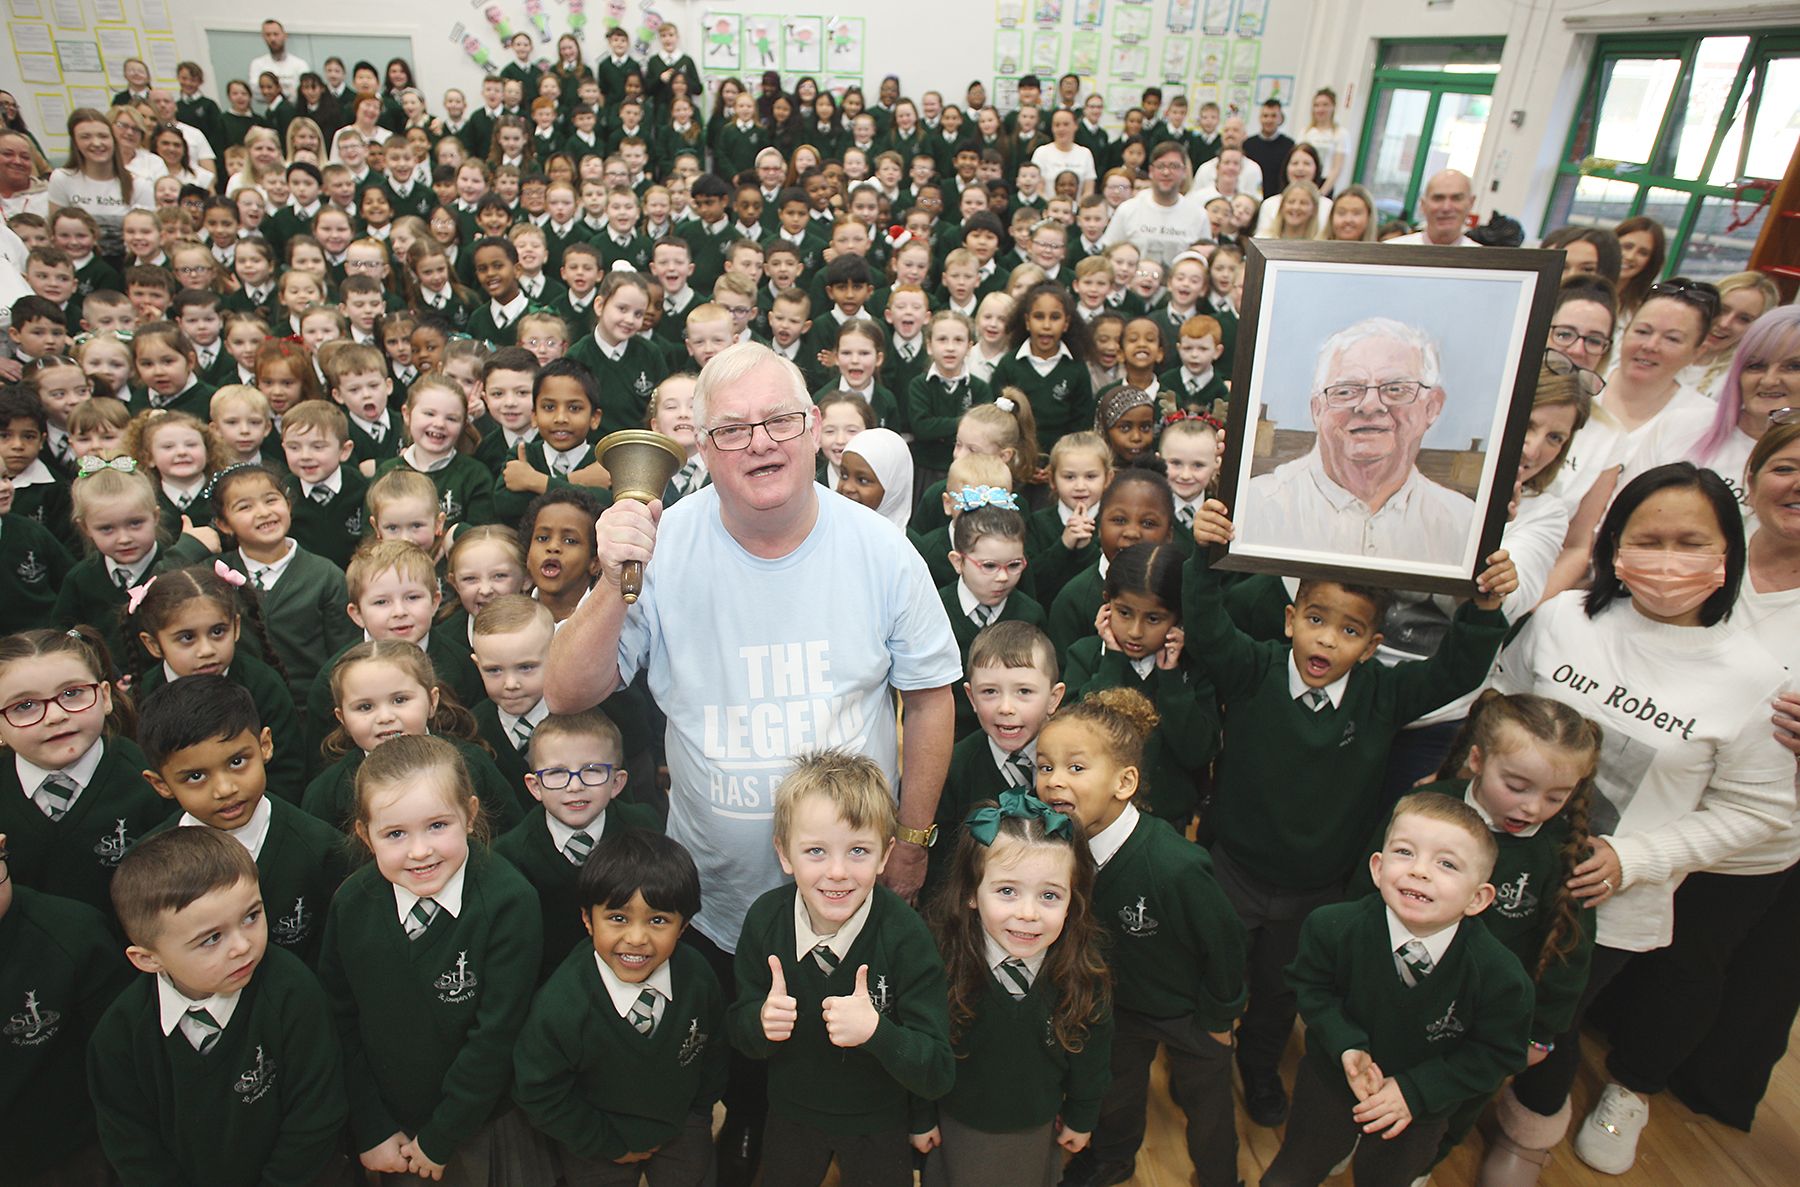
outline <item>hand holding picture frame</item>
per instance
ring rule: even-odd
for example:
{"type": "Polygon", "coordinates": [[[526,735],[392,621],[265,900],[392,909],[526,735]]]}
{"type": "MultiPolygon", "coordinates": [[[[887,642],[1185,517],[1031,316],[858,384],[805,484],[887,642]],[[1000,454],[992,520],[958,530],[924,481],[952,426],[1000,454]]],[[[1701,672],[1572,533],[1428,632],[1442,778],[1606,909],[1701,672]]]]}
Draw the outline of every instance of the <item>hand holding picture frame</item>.
{"type": "Polygon", "coordinates": [[[1220,568],[1334,579],[1434,593],[1469,594],[1504,528],[1561,270],[1559,254],[1537,250],[1446,248],[1254,239],[1248,248],[1220,496],[1231,510],[1238,536],[1215,562],[1220,568]]]}

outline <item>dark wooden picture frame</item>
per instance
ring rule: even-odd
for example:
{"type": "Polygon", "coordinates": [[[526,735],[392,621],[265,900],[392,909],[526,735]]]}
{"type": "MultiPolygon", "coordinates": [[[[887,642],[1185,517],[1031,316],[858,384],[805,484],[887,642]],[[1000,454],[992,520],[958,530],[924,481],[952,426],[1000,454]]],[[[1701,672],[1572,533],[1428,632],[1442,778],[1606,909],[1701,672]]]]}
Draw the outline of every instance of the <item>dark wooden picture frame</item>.
{"type": "MultiPolygon", "coordinates": [[[[1255,239],[1248,243],[1225,452],[1220,471],[1219,497],[1232,511],[1240,538],[1213,553],[1218,568],[1379,585],[1421,592],[1469,596],[1488,555],[1499,548],[1562,271],[1562,252],[1525,249],[1467,248],[1255,239]],[[1302,396],[1287,395],[1298,367],[1321,367],[1320,350],[1332,333],[1372,318],[1387,318],[1432,340],[1443,363],[1434,392],[1439,411],[1425,424],[1432,429],[1452,397],[1461,403],[1454,413],[1470,442],[1467,450],[1412,448],[1411,461],[1423,488],[1460,511],[1459,498],[1474,505],[1456,555],[1425,559],[1314,547],[1293,533],[1280,539],[1273,512],[1262,514],[1280,476],[1247,490],[1250,481],[1274,473],[1277,432],[1290,450],[1306,430],[1279,430],[1266,416],[1271,404],[1264,380],[1290,380],[1277,400],[1290,415],[1303,403],[1315,418],[1322,396],[1309,378],[1302,396]],[[1431,481],[1421,464],[1429,452],[1432,466],[1454,482],[1431,481]],[[1483,324],[1479,315],[1485,308],[1505,324],[1483,324]],[[1446,381],[1455,370],[1454,392],[1446,381]]],[[[1310,445],[1289,463],[1298,466],[1319,452],[1316,423],[1310,445]]]]}

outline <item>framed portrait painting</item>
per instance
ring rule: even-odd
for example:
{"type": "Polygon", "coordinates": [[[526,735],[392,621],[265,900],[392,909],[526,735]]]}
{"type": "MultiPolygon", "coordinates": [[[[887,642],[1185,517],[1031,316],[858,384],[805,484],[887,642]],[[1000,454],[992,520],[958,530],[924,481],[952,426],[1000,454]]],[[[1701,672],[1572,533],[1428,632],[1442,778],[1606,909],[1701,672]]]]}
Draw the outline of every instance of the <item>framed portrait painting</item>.
{"type": "Polygon", "coordinates": [[[1561,252],[1252,239],[1248,249],[1220,493],[1233,515],[1237,537],[1215,562],[1221,568],[1329,578],[1431,593],[1470,594],[1506,523],[1562,265],[1561,252]]]}

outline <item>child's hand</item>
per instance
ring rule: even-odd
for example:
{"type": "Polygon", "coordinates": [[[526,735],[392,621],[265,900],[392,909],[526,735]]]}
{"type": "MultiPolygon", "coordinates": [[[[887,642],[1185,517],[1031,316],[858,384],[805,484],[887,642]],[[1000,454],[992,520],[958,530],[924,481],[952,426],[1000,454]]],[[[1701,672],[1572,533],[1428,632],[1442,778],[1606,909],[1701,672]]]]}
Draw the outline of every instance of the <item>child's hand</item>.
{"type": "Polygon", "coordinates": [[[374,476],[376,468],[376,463],[374,459],[369,459],[360,463],[358,466],[359,471],[364,477],[369,478],[374,476]]]}
{"type": "Polygon", "coordinates": [[[660,1148],[660,1146],[642,1152],[631,1152],[616,1159],[612,1160],[616,1165],[627,1165],[648,1160],[654,1156],[660,1148]]]}
{"type": "Polygon", "coordinates": [[[1165,639],[1163,647],[1157,652],[1155,666],[1162,670],[1172,670],[1178,667],[1185,637],[1181,627],[1171,627],[1165,639]]]}
{"type": "Polygon", "coordinates": [[[817,355],[817,361],[823,369],[830,370],[836,368],[836,353],[834,349],[821,349],[817,355]]]}
{"type": "Polygon", "coordinates": [[[870,1039],[879,1025],[880,1017],[867,990],[868,965],[861,965],[858,970],[852,995],[825,998],[822,1003],[822,1011],[830,1041],[835,1045],[846,1048],[859,1047],[870,1039]]]}
{"type": "Polygon", "coordinates": [[[397,1132],[383,1142],[359,1155],[359,1160],[364,1168],[372,1171],[397,1174],[407,1174],[410,1170],[403,1148],[407,1141],[405,1133],[397,1132]]]}
{"type": "Polygon", "coordinates": [[[781,1042],[791,1038],[797,1018],[797,1000],[788,994],[781,962],[777,955],[771,954],[768,959],[772,975],[771,988],[760,1013],[760,1017],[765,1038],[771,1042],[781,1042]]]}
{"type": "Polygon", "coordinates": [[[0,378],[9,383],[15,383],[21,379],[23,371],[22,365],[17,359],[9,358],[0,359],[0,378]]]}
{"type": "Polygon", "coordinates": [[[1347,1081],[1359,1102],[1366,1100],[1380,1089],[1383,1078],[1381,1071],[1367,1051],[1351,1050],[1344,1053],[1341,1060],[1347,1081]]]}
{"type": "Polygon", "coordinates": [[[1203,547],[1229,544],[1236,534],[1228,510],[1223,503],[1215,499],[1207,499],[1195,513],[1192,532],[1196,544],[1203,547]]]}
{"type": "Polygon", "coordinates": [[[1504,549],[1497,551],[1488,558],[1488,567],[1476,579],[1478,593],[1474,599],[1475,606],[1483,610],[1495,610],[1499,608],[1504,598],[1518,588],[1517,570],[1508,553],[1504,549]]]}
{"type": "Polygon", "coordinates": [[[1064,1150],[1070,1153],[1078,1153],[1089,1145],[1092,1135],[1092,1131],[1082,1132],[1072,1130],[1065,1127],[1060,1130],[1057,1139],[1058,1145],[1064,1150]]]}
{"type": "Polygon", "coordinates": [[[909,1135],[909,1139],[915,1151],[921,1154],[927,1154],[941,1144],[941,1129],[935,1126],[926,1133],[909,1135]]]}
{"type": "Polygon", "coordinates": [[[1396,1079],[1389,1078],[1383,1081],[1378,1091],[1365,1099],[1353,1109],[1353,1119],[1361,1124],[1364,1134],[1380,1133],[1385,1141],[1399,1136],[1410,1126],[1413,1116],[1396,1079]]]}
{"type": "Polygon", "coordinates": [[[527,444],[520,441],[515,458],[508,460],[503,469],[502,479],[506,490],[542,493],[548,488],[548,478],[531,466],[527,458],[527,444]]]}
{"type": "Polygon", "coordinates": [[[441,1181],[445,1171],[445,1165],[436,1163],[423,1154],[415,1139],[402,1144],[402,1152],[408,1160],[410,1173],[428,1181],[441,1181]]]}
{"type": "Polygon", "coordinates": [[[1088,514],[1086,502],[1078,502],[1073,509],[1073,513],[1064,528],[1061,539],[1063,546],[1070,551],[1076,551],[1087,545],[1093,537],[1095,529],[1094,519],[1088,514]]]}
{"type": "Polygon", "coordinates": [[[220,552],[222,547],[219,533],[211,527],[196,527],[188,516],[183,515],[181,522],[182,534],[192,537],[205,546],[210,553],[216,554],[220,552]]]}
{"type": "Polygon", "coordinates": [[[567,479],[572,483],[583,486],[610,489],[612,484],[609,471],[596,460],[570,473],[567,479]]]}
{"type": "Polygon", "coordinates": [[[482,391],[478,388],[466,396],[467,414],[470,421],[478,421],[486,415],[485,400],[482,391]]]}
{"type": "Polygon", "coordinates": [[[1103,601],[1096,615],[1095,622],[1095,630],[1106,650],[1118,651],[1122,650],[1110,628],[1110,603],[1103,601]]]}

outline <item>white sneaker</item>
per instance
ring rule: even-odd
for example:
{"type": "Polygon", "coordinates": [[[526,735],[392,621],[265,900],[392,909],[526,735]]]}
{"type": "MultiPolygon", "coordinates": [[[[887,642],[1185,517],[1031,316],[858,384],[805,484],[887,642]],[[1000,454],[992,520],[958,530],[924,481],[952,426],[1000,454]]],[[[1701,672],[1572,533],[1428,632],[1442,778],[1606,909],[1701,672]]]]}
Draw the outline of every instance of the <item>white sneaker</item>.
{"type": "Polygon", "coordinates": [[[1646,1100],[1618,1084],[1609,1082],[1575,1138],[1574,1149],[1583,1162],[1599,1172],[1614,1175],[1623,1174],[1634,1166],[1637,1144],[1649,1118],[1649,1105],[1646,1100]]]}

